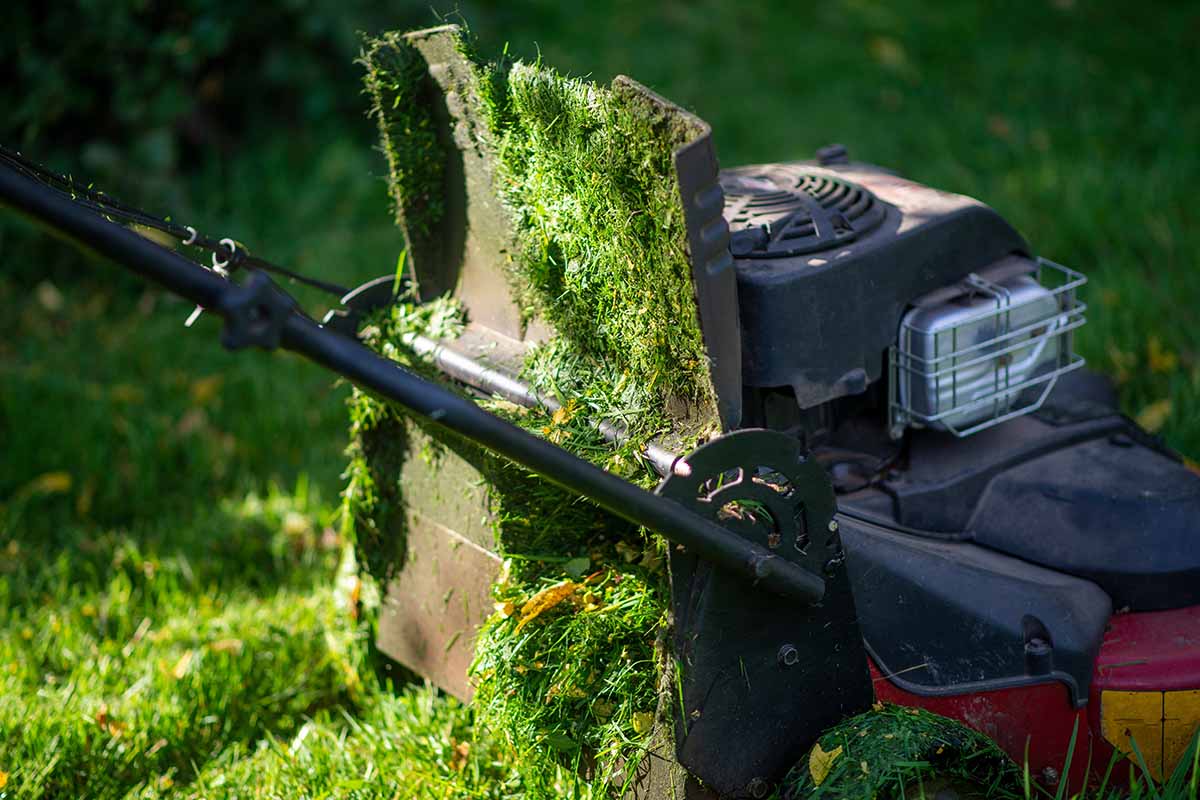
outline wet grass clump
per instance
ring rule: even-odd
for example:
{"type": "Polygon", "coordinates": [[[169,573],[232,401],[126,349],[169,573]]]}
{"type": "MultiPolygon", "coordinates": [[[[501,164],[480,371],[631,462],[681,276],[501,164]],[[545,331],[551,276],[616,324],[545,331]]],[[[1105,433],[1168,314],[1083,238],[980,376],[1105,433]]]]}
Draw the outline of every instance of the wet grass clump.
{"type": "Polygon", "coordinates": [[[507,70],[504,96],[490,98],[501,196],[511,211],[521,250],[512,266],[526,313],[546,319],[575,352],[608,365],[637,388],[631,403],[644,415],[664,408],[675,426],[690,427],[694,433],[711,433],[716,417],[714,392],[696,310],[683,210],[673,163],[674,150],[699,135],[690,119],[654,108],[635,89],[620,82],[608,87],[564,76],[542,65],[517,63],[507,70]]]}
{"type": "MultiPolygon", "coordinates": [[[[467,39],[456,41],[475,83],[462,85],[459,97],[478,96],[485,125],[473,129],[474,142],[491,157],[496,197],[508,214],[515,251],[495,253],[496,269],[506,273],[525,320],[549,323],[555,335],[530,350],[522,376],[539,390],[563,400],[560,410],[523,409],[497,399],[481,401],[484,406],[528,431],[648,488],[656,482],[636,454],[649,437],[669,433],[693,441],[717,429],[715,398],[696,312],[683,211],[674,173],[673,152],[699,133],[690,117],[668,113],[623,82],[606,87],[560,75],[539,64],[481,63],[467,39]],[[602,440],[590,423],[603,418],[623,424],[633,436],[619,448],[602,440]]],[[[618,795],[642,759],[654,719],[667,600],[663,545],[654,537],[471,443],[356,392],[351,402],[352,439],[347,506],[358,533],[360,559],[378,579],[389,580],[404,550],[404,491],[399,477],[407,460],[421,456],[434,465],[442,447],[470,463],[485,484],[495,550],[508,560],[494,591],[495,612],[479,633],[472,675],[476,724],[508,748],[516,769],[531,796],[618,795]]],[[[422,129],[413,143],[404,143],[405,125],[386,124],[392,115],[375,87],[388,86],[394,97],[417,98],[426,79],[406,59],[381,59],[380,52],[418,52],[401,38],[389,35],[370,45],[368,74],[401,221],[427,207],[424,185],[408,180],[429,156],[422,129]]],[[[406,299],[367,327],[367,341],[383,354],[437,379],[404,345],[408,334],[454,338],[442,321],[448,300],[421,307],[406,299]]]]}
{"type": "Polygon", "coordinates": [[[992,740],[958,723],[920,709],[878,705],[874,709],[849,719],[829,729],[781,783],[781,796],[786,800],[823,797],[857,799],[955,796],[966,800],[988,798],[1014,799],[1022,795],[1020,769],[992,740]]]}
{"type": "MultiPolygon", "coordinates": [[[[432,470],[450,450],[472,465],[486,485],[488,514],[496,551],[507,559],[494,589],[495,612],[479,634],[472,673],[475,731],[497,743],[530,797],[614,796],[642,757],[657,703],[657,641],[665,626],[666,577],[660,545],[634,527],[534,474],[469,442],[356,391],[351,401],[354,440],[346,501],[349,517],[355,520],[360,561],[383,583],[391,578],[404,547],[404,501],[402,473],[408,459],[425,459],[432,470]]],[[[646,481],[645,472],[628,447],[615,449],[601,440],[587,422],[579,403],[569,403],[556,414],[520,408],[499,400],[485,400],[484,406],[519,426],[632,479],[646,481]]],[[[403,345],[408,333],[453,335],[456,306],[445,300],[422,305],[403,301],[382,314],[365,330],[369,343],[388,356],[437,380],[435,373],[403,345]]]]}
{"type": "Polygon", "coordinates": [[[437,135],[436,123],[425,89],[426,64],[416,49],[396,31],[367,41],[360,62],[364,69],[366,89],[371,102],[370,113],[380,131],[381,148],[387,162],[388,190],[393,202],[396,221],[408,237],[426,237],[441,220],[445,210],[442,194],[446,154],[437,135]]]}

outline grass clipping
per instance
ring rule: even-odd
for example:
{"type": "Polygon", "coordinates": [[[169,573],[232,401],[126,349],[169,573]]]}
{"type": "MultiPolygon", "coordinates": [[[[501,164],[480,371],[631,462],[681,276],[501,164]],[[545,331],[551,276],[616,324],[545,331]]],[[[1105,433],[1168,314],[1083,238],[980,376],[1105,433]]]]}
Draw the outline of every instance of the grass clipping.
{"type": "MultiPolygon", "coordinates": [[[[473,60],[481,116],[487,121],[473,145],[493,153],[496,192],[512,220],[513,252],[496,255],[526,319],[548,321],[556,336],[530,353],[524,378],[568,402],[554,415],[489,400],[488,409],[630,481],[652,486],[655,481],[636,454],[647,438],[672,433],[694,440],[715,431],[719,422],[693,295],[684,217],[674,172],[673,152],[696,132],[621,83],[607,89],[529,64],[482,65],[473,60]],[[620,449],[603,442],[586,421],[600,417],[625,423],[634,438],[620,449]]],[[[473,672],[477,734],[498,737],[530,796],[619,796],[644,755],[658,706],[659,663],[668,595],[662,542],[467,441],[426,425],[359,392],[352,400],[352,440],[347,505],[357,530],[362,562],[379,578],[389,579],[402,533],[403,486],[398,479],[406,459],[421,457],[433,464],[447,450],[471,463],[487,485],[496,549],[508,559],[494,590],[495,612],[479,635],[473,672]]],[[[416,50],[405,38],[390,34],[369,44],[363,61],[391,173],[390,188],[407,236],[437,221],[436,176],[422,162],[443,157],[428,129],[429,116],[404,104],[422,95],[416,50]]],[[[454,302],[445,299],[422,305],[402,301],[368,327],[369,344],[390,357],[434,376],[403,344],[405,333],[453,334],[454,302]]]]}
{"type": "Polygon", "coordinates": [[[659,408],[665,410],[674,426],[711,434],[716,425],[716,401],[696,310],[684,216],[674,171],[673,151],[698,135],[690,119],[662,111],[631,85],[616,82],[609,88],[562,77],[539,65],[516,64],[507,72],[506,92],[486,99],[496,132],[500,187],[514,218],[520,249],[512,273],[526,313],[549,321],[573,355],[601,363],[618,372],[618,386],[631,385],[638,413],[655,418],[659,408]]]}
{"type": "MultiPolygon", "coordinates": [[[[658,704],[658,640],[664,629],[667,591],[663,547],[656,539],[471,442],[417,420],[358,391],[351,400],[352,439],[347,506],[355,522],[361,562],[379,579],[388,580],[403,549],[404,482],[398,478],[410,459],[420,459],[434,472],[450,452],[471,464],[487,487],[489,512],[498,551],[507,557],[494,590],[495,611],[479,634],[472,671],[476,737],[495,741],[529,797],[618,796],[641,760],[658,704]]],[[[484,405],[535,434],[543,436],[636,482],[648,479],[628,449],[613,451],[573,409],[550,414],[516,408],[498,400],[484,405]]],[[[399,302],[365,330],[370,343],[382,352],[431,378],[432,371],[398,343],[412,330],[452,330],[455,306],[446,300],[423,304],[399,302]]]]}

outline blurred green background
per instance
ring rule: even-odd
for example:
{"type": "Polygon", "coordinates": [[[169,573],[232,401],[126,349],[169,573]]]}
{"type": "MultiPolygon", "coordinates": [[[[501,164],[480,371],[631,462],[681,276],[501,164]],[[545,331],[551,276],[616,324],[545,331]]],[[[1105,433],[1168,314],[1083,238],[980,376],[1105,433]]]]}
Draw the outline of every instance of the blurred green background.
{"type": "MultiPolygon", "coordinates": [[[[810,4],[692,2],[587,4],[475,2],[432,9],[424,3],[280,2],[249,11],[228,1],[32,4],[11,11],[3,32],[0,140],[146,207],[241,241],[279,262],[348,283],[392,270],[401,245],[390,216],[356,63],[360,32],[427,25],[443,17],[469,20],[485,51],[502,48],[602,82],[625,71],[711,121],[723,164],[804,158],[829,141],[844,142],[855,158],[884,165],[920,182],[985,199],[1019,227],[1041,253],[1088,273],[1091,314],[1079,344],[1092,365],[1118,378],[1125,407],[1186,453],[1200,453],[1200,360],[1191,313],[1200,300],[1198,205],[1194,197],[1200,174],[1200,108],[1188,78],[1200,73],[1195,45],[1200,16],[1196,4],[1141,6],[1066,0],[999,5],[851,2],[810,4]]],[[[7,217],[0,221],[0,367],[2,371],[0,497],[45,471],[68,469],[92,494],[90,513],[113,521],[160,513],[164,505],[218,496],[233,486],[308,473],[329,493],[336,492],[343,419],[330,379],[283,356],[224,355],[215,344],[215,323],[181,328],[189,309],[104,265],[29,233],[7,217]],[[198,399],[194,381],[212,376],[214,391],[198,399]]]]}
{"type": "MultiPolygon", "coordinates": [[[[1090,364],[1116,378],[1125,410],[1186,454],[1200,457],[1200,212],[1200,104],[1196,100],[1200,5],[1040,0],[1006,4],[924,4],[909,0],[789,3],[692,1],[569,4],[556,2],[371,3],[359,0],[77,2],[9,7],[0,36],[0,141],[111,193],[214,234],[236,237],[273,261],[348,284],[392,271],[400,252],[357,66],[359,32],[427,26],[443,18],[469,21],[485,52],[502,48],[602,82],[625,72],[711,121],[722,164],[807,158],[821,145],[842,141],[853,155],[933,186],[980,197],[1013,222],[1042,254],[1087,273],[1090,321],[1078,341],[1090,364]]],[[[185,330],[188,305],[42,235],[9,215],[0,215],[0,650],[0,676],[15,675],[4,694],[48,697],[40,734],[24,734],[30,719],[0,711],[0,775],[13,771],[12,760],[49,758],[68,719],[100,719],[99,703],[143,667],[126,653],[127,677],[85,690],[108,643],[131,632],[96,621],[113,596],[113,569],[133,562],[130,612],[217,625],[192,605],[197,596],[257,619],[256,598],[295,590],[297,599],[263,607],[278,628],[323,642],[318,616],[291,617],[279,609],[325,603],[338,545],[334,514],[346,441],[345,386],[289,355],[222,352],[211,317],[185,330]],[[77,622],[76,660],[60,658],[63,619],[77,622]],[[67,701],[46,686],[79,685],[67,701]]],[[[201,734],[170,720],[154,759],[121,761],[102,778],[58,768],[26,786],[32,795],[121,794],[151,773],[185,776],[231,748],[291,729],[299,712],[354,699],[353,680],[322,675],[294,704],[232,718],[230,732],[201,734]]],[[[96,752],[81,743],[77,763],[97,765],[96,752]]],[[[295,663],[332,663],[299,648],[295,663]]],[[[296,290],[316,314],[325,299],[296,290]]],[[[212,680],[238,683],[237,674],[219,671],[212,680]]],[[[264,697],[279,698],[280,687],[263,684],[264,697]]]]}

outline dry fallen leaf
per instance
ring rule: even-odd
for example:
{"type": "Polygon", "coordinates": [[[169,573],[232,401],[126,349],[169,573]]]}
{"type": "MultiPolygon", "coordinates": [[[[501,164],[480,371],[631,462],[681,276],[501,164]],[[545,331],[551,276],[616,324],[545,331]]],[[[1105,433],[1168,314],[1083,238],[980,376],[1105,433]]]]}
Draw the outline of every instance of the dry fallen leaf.
{"type": "Polygon", "coordinates": [[[815,785],[820,786],[826,778],[831,770],[834,762],[843,752],[843,747],[839,746],[829,751],[824,751],[819,742],[812,747],[809,758],[809,770],[815,785]]]}
{"type": "Polygon", "coordinates": [[[552,609],[564,600],[571,596],[580,586],[574,582],[567,580],[546,588],[538,592],[521,607],[521,617],[515,632],[520,632],[524,626],[542,614],[552,609]]]}
{"type": "Polygon", "coordinates": [[[876,62],[886,69],[895,72],[906,72],[910,67],[910,63],[903,45],[896,39],[885,36],[877,36],[870,39],[868,43],[868,50],[876,62]]]}
{"type": "Polygon", "coordinates": [[[119,737],[126,728],[125,724],[114,719],[110,716],[107,704],[102,703],[96,714],[94,716],[94,720],[100,728],[114,738],[119,737]]]}
{"type": "Polygon", "coordinates": [[[36,298],[43,309],[51,313],[56,313],[61,311],[64,305],[64,298],[60,291],[50,281],[43,281],[35,287],[34,293],[36,298]]]}
{"type": "Polygon", "coordinates": [[[174,666],[171,673],[175,679],[181,679],[187,674],[194,656],[194,651],[188,650],[181,656],[174,666]]]}
{"type": "Polygon", "coordinates": [[[575,413],[577,402],[572,398],[566,405],[562,406],[553,413],[552,418],[552,423],[559,426],[564,425],[572,419],[575,413]]]}
{"type": "Polygon", "coordinates": [[[1164,347],[1161,342],[1155,335],[1148,340],[1147,347],[1148,364],[1152,372],[1165,374],[1173,372],[1177,368],[1179,360],[1177,354],[1164,347]]]}
{"type": "Polygon", "coordinates": [[[63,493],[69,491],[72,485],[72,477],[70,473],[64,471],[46,472],[35,478],[23,487],[20,491],[22,495],[63,493]]]}
{"type": "Polygon", "coordinates": [[[190,388],[190,393],[193,403],[200,405],[204,404],[211,400],[219,391],[225,378],[220,374],[215,374],[202,378],[198,379],[192,382],[190,388]]]}
{"type": "Polygon", "coordinates": [[[1146,430],[1152,433],[1158,432],[1164,426],[1171,415],[1173,409],[1171,399],[1164,399],[1150,404],[1143,408],[1136,418],[1137,423],[1146,430]]]}
{"type": "Polygon", "coordinates": [[[456,771],[461,771],[467,764],[470,752],[470,743],[466,741],[454,744],[451,762],[451,768],[456,771]]]}

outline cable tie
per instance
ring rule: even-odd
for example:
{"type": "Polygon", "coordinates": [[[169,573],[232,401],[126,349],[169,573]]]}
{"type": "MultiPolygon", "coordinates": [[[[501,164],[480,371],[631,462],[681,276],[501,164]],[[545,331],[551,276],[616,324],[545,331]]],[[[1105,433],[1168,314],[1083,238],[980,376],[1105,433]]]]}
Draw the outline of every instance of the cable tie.
{"type": "Polygon", "coordinates": [[[229,238],[224,238],[220,240],[219,245],[223,247],[227,247],[229,252],[228,256],[222,260],[218,260],[216,250],[212,254],[212,261],[213,271],[224,277],[228,277],[229,274],[227,268],[231,260],[237,252],[237,247],[235,241],[229,238]]]}

